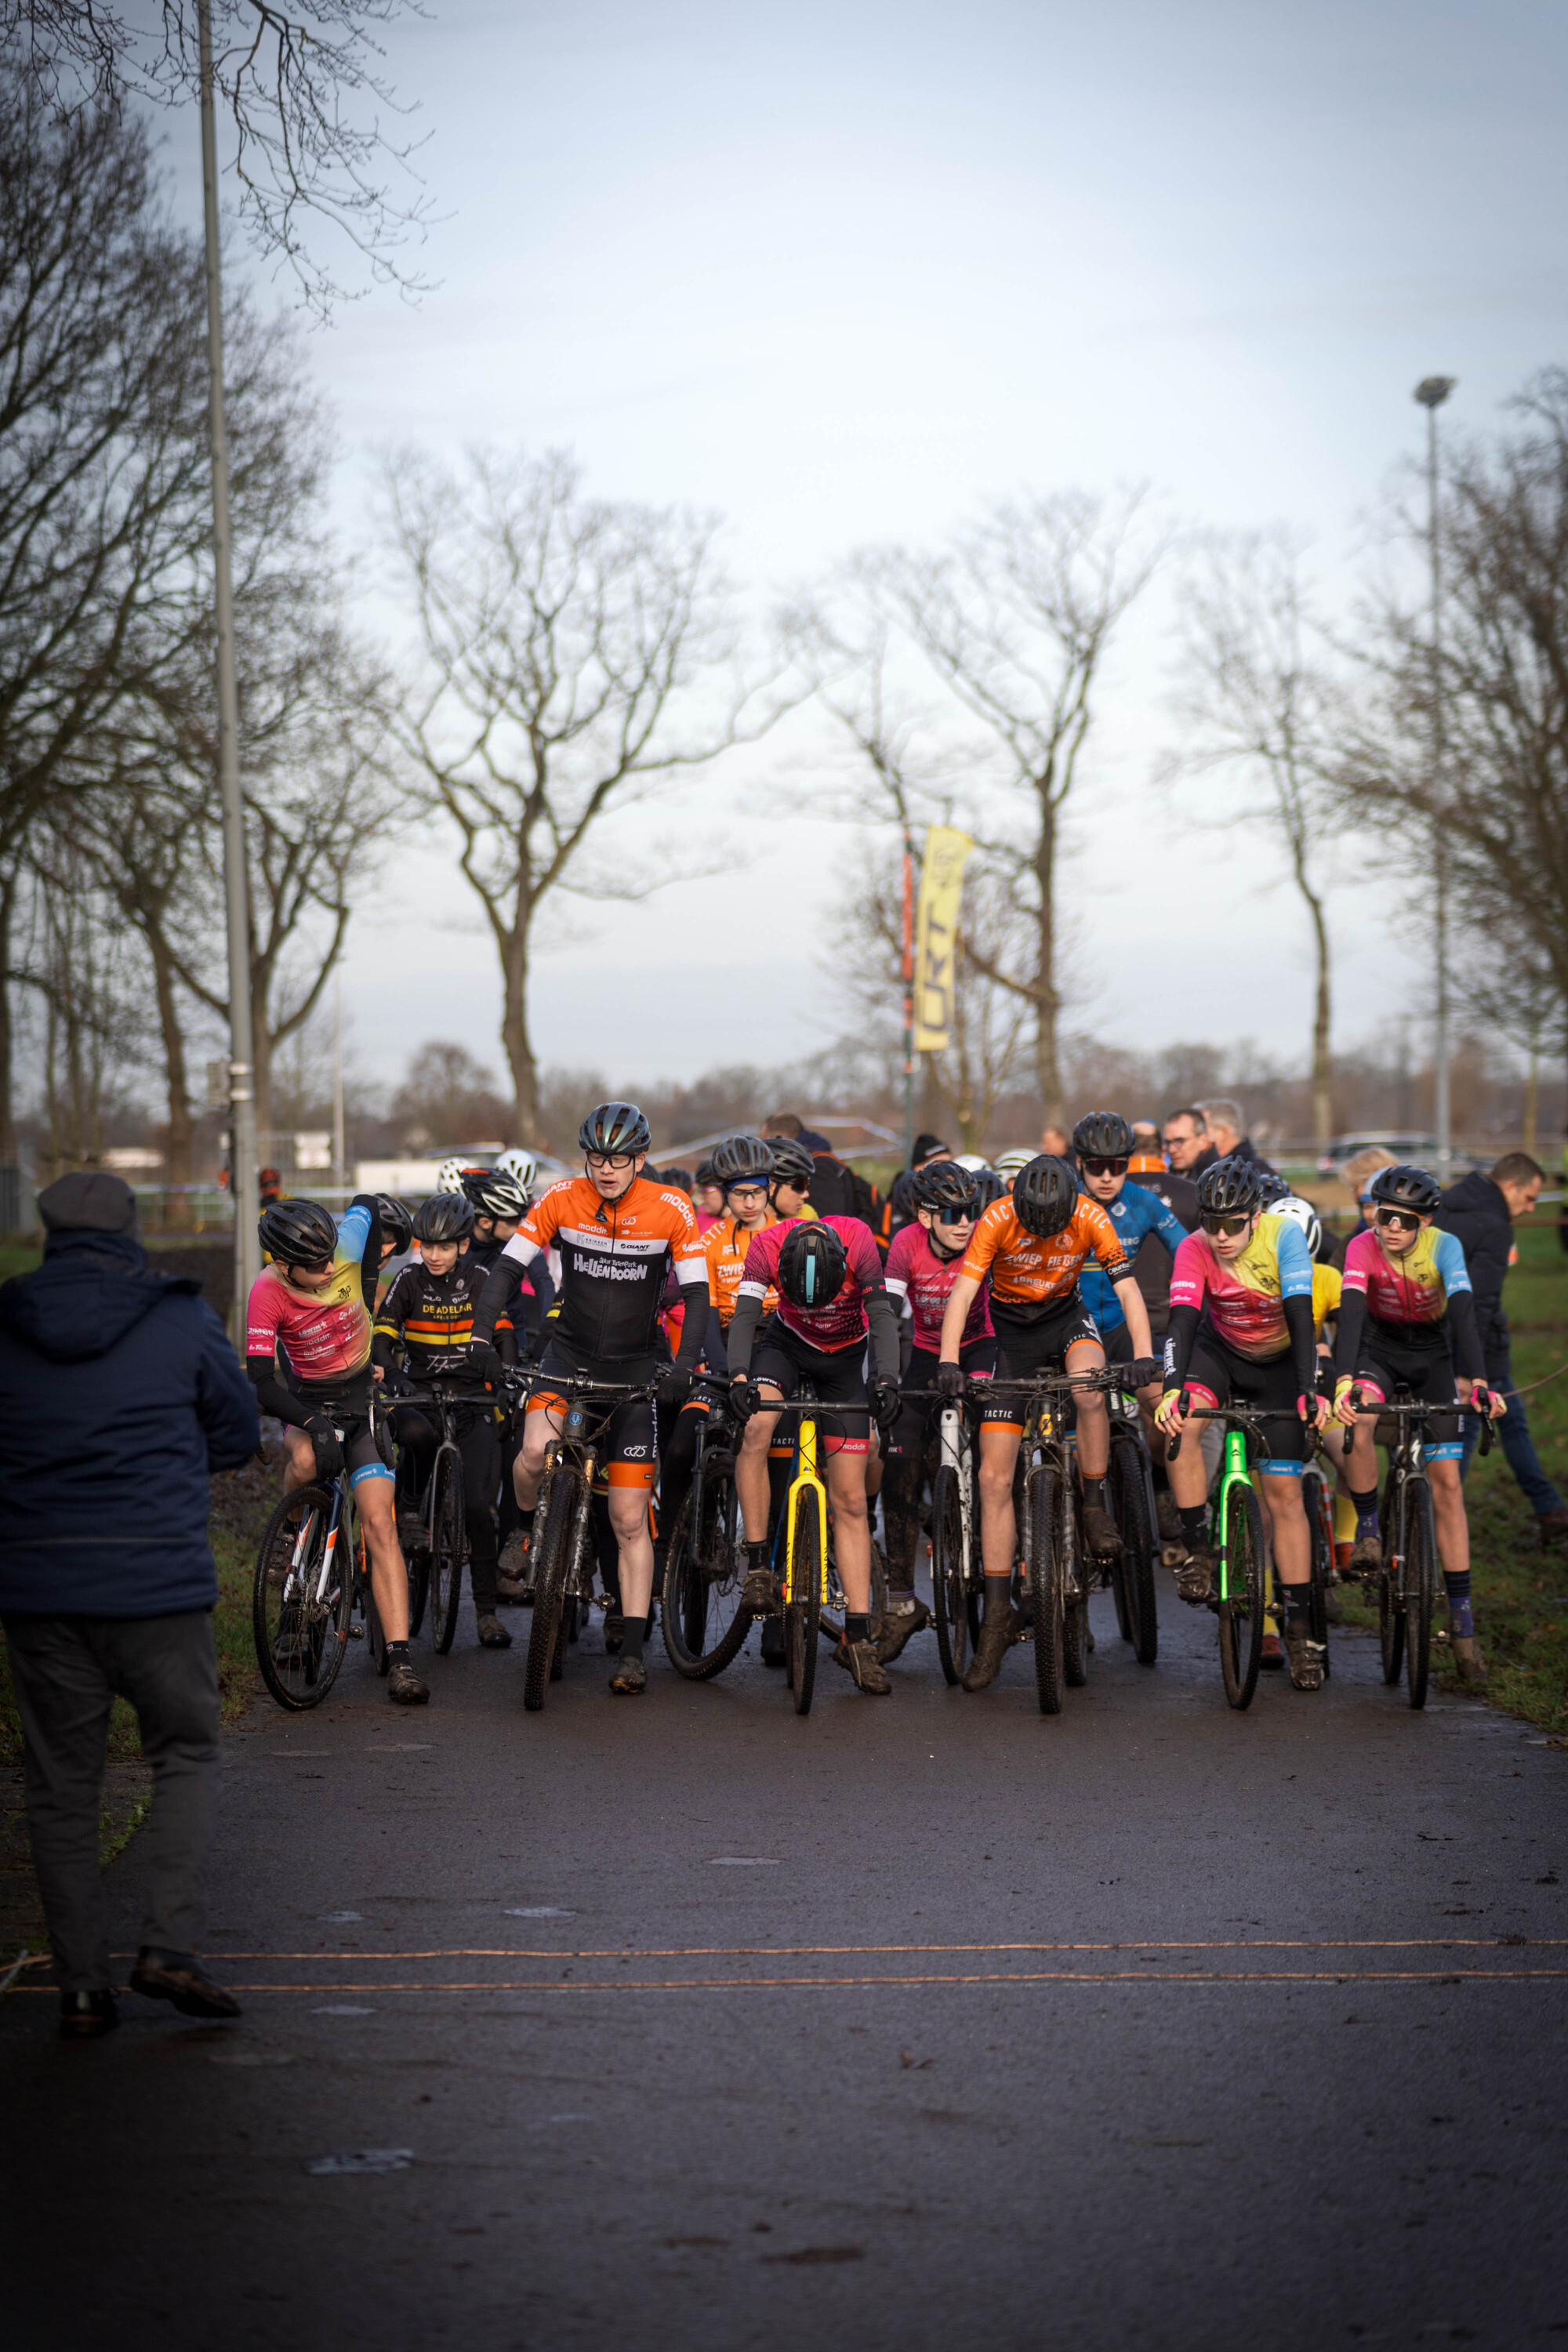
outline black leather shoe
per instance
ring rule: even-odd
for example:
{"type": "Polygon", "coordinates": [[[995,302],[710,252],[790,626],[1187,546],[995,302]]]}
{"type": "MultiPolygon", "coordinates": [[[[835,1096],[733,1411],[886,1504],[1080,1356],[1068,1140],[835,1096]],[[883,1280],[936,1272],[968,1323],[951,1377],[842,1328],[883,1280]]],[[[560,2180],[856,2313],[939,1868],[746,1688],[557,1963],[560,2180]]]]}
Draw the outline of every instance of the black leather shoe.
{"type": "Polygon", "coordinates": [[[100,1990],[61,1993],[58,2032],[63,2040],[79,2041],[101,2038],[119,2024],[117,2005],[111,1990],[100,1990]]]}
{"type": "Polygon", "coordinates": [[[130,1979],[131,1989],[146,1997],[168,2000],[183,2014],[209,2018],[237,2018],[243,2011],[233,1995],[207,1975],[195,1957],[142,1948],[130,1979]]]}

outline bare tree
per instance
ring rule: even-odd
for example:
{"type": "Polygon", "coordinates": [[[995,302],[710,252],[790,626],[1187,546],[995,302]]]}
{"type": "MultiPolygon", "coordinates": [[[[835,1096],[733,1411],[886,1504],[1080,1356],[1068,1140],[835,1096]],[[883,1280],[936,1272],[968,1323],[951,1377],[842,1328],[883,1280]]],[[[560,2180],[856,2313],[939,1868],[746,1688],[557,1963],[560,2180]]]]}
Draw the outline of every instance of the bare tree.
{"type": "Polygon", "coordinates": [[[1230,774],[1240,788],[1220,822],[1266,826],[1280,845],[1310,925],[1314,963],[1311,1070],[1313,1127],[1321,1149],[1333,1134],[1331,1073],[1331,947],[1321,866],[1338,814],[1328,777],[1339,748],[1335,725],[1344,699],[1328,667],[1327,646],[1311,612],[1301,575],[1303,543],[1288,530],[1209,536],[1182,593],[1181,681],[1174,701],[1191,733],[1189,745],[1166,773],[1230,774]]]}
{"type": "Polygon", "coordinates": [[[945,692],[950,719],[981,733],[965,746],[969,772],[959,802],[960,820],[974,834],[983,861],[998,877],[1027,946],[993,960],[972,937],[968,953],[976,970],[1026,1004],[1033,1020],[1035,1079],[1045,1118],[1058,1123],[1066,1109],[1058,1030],[1064,1003],[1058,889],[1065,812],[1079,776],[1102,670],[1113,633],[1161,559],[1163,545],[1141,528],[1142,492],[1109,500],[1079,492],[1024,496],[995,503],[936,554],[893,549],[862,554],[852,568],[856,590],[916,652],[945,692]]]}
{"type": "Polygon", "coordinates": [[[636,867],[604,834],[606,822],[770,723],[776,713],[732,678],[738,642],[731,587],[714,555],[715,519],[587,499],[577,466],[563,453],[506,460],[475,453],[458,479],[411,452],[386,466],[390,552],[416,625],[424,675],[404,702],[397,728],[416,792],[426,806],[446,811],[458,832],[460,869],[482,907],[501,967],[503,1003],[500,1034],[515,1094],[517,1129],[531,1143],[544,1140],[526,998],[537,919],[558,894],[637,899],[692,867],[647,858],[636,867]]]}
{"type": "MultiPolygon", "coordinates": [[[[292,270],[307,305],[323,317],[347,292],[304,241],[311,215],[341,233],[377,278],[391,279],[410,292],[424,290],[405,257],[429,223],[429,203],[412,167],[416,142],[388,131],[386,117],[406,116],[382,68],[381,37],[401,18],[425,15],[417,0],[316,0],[307,12],[259,0],[211,0],[216,98],[227,112],[235,141],[241,216],[255,248],[292,270]]],[[[161,6],[128,13],[102,0],[0,0],[0,37],[17,46],[57,110],[121,110],[125,100],[171,104],[192,100],[197,88],[198,0],[161,0],[161,6]]]]}

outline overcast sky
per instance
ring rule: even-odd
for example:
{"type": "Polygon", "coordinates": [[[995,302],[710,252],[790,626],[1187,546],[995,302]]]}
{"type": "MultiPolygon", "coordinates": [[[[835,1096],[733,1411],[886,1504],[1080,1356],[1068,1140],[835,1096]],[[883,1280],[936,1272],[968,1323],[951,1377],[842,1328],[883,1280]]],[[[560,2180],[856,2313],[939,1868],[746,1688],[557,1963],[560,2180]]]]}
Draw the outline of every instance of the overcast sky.
{"type": "MultiPolygon", "coordinates": [[[[866,540],[934,538],[980,498],[1015,488],[1148,482],[1173,520],[1236,527],[1286,520],[1311,529],[1327,594],[1342,600],[1394,468],[1422,446],[1414,383],[1436,371],[1459,379],[1445,423],[1488,430],[1510,388],[1564,351],[1564,11],[1558,0],[1331,0],[1289,11],[1213,0],[908,5],[473,5],[437,0],[433,22],[394,30],[387,69],[430,133],[419,163],[442,219],[422,257],[439,288],[415,309],[379,290],[308,346],[342,425],[341,519],[362,534],[376,448],[410,441],[452,455],[468,440],[574,447],[597,492],[723,509],[729,558],[757,606],[866,540]]],[[[817,934],[854,836],[792,814],[819,755],[801,729],[723,772],[682,821],[696,835],[722,802],[750,868],[669,890],[641,909],[596,909],[539,968],[531,1010],[542,1060],[600,1066],[617,1083],[806,1051],[839,1024],[817,934]],[[766,993],[766,1019],[747,1018],[736,979],[766,993]]],[[[1169,604],[1152,597],[1108,675],[1067,887],[1087,919],[1081,1020],[1122,1042],[1247,1034],[1300,1060],[1310,1009],[1307,934],[1266,842],[1183,828],[1150,785],[1159,750],[1171,742],[1169,604]]],[[[458,1034],[497,1065],[498,987],[489,948],[437,828],[391,863],[377,904],[354,928],[344,983],[360,1060],[387,1076],[423,1037],[458,1034]]],[[[1366,1035],[1379,1003],[1428,993],[1374,887],[1336,897],[1342,1045],[1366,1035]]]]}

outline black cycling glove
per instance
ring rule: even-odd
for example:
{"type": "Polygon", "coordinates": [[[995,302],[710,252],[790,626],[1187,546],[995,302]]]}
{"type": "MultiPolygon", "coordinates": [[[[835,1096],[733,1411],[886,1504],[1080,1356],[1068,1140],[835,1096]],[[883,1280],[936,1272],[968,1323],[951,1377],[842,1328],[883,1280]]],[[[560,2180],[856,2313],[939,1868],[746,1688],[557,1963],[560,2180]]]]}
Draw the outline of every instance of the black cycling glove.
{"type": "Polygon", "coordinates": [[[965,1375],[961,1366],[956,1362],[942,1361],[937,1368],[934,1384],[938,1393],[945,1397],[956,1399],[962,1395],[964,1388],[965,1375]]]}
{"type": "Polygon", "coordinates": [[[678,1367],[672,1367],[663,1373],[658,1384],[656,1398],[658,1412],[661,1416],[672,1417],[679,1412],[689,1391],[689,1379],[688,1374],[678,1367]]]}
{"type": "Polygon", "coordinates": [[[498,1385],[502,1378],[503,1369],[500,1356],[493,1344],[480,1340],[470,1341],[468,1350],[468,1367],[478,1376],[492,1385],[498,1385]]]}
{"type": "Polygon", "coordinates": [[[319,1480],[330,1483],[341,1475],[343,1465],[343,1457],[338,1434],[330,1414],[319,1412],[310,1416],[302,1425],[311,1440],[314,1453],[316,1475],[319,1480]]]}
{"type": "Polygon", "coordinates": [[[1151,1384],[1162,1377],[1163,1364],[1160,1359],[1134,1359],[1124,1368],[1129,1386],[1141,1389],[1151,1384]]]}
{"type": "Polygon", "coordinates": [[[729,1392],[730,1410],[739,1423],[745,1423],[760,1407],[761,1400],[757,1388],[748,1378],[741,1377],[731,1382],[729,1392]]]}
{"type": "Polygon", "coordinates": [[[885,1433],[898,1418],[902,1402],[898,1383],[886,1378],[873,1381],[870,1392],[872,1406],[879,1429],[885,1433]]]}

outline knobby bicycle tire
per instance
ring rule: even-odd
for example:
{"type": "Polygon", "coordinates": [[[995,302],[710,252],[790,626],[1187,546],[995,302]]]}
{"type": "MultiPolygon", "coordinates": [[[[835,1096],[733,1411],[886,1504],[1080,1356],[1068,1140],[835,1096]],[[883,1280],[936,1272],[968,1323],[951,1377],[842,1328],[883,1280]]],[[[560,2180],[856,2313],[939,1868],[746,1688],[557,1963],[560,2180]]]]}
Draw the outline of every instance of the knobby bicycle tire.
{"type": "Polygon", "coordinates": [[[1223,1681],[1228,1704],[1240,1712],[1249,1706],[1257,1687],[1265,1627],[1264,1584],[1264,1540],[1259,1501],[1250,1484],[1237,1479],[1225,1488],[1222,1535],[1225,1571],[1222,1590],[1230,1596],[1218,1604],[1218,1635],[1223,1681]]]}
{"type": "Polygon", "coordinates": [[[1154,1565],[1157,1538],[1149,1504],[1149,1490],[1142,1445],[1131,1433],[1119,1436],[1113,1429],[1110,1461],[1112,1508],[1122,1540],[1122,1552],[1115,1567],[1119,1617],[1123,1619],[1123,1637],[1131,1642],[1137,1663],[1152,1665],[1158,1655],[1158,1622],[1154,1565]]]}
{"type": "Polygon", "coordinates": [[[1087,1683],[1090,1644],[1087,1580],[1090,1571],[1083,1548],[1077,1507],[1076,1482],[1063,1484],[1064,1507],[1060,1524],[1059,1577],[1063,1599],[1061,1622],[1064,1678],[1068,1687],[1083,1687],[1087,1683]]]}
{"type": "Polygon", "coordinates": [[[348,1639],[353,1570],[346,1521],[341,1525],[333,1569],[334,1581],[324,1602],[285,1597],[291,1580],[309,1594],[318,1579],[332,1499],[331,1489],[313,1485],[294,1488],[281,1499],[269,1518],[258,1549],[253,1580],[252,1628],[258,1666],[274,1700],[289,1711],[304,1711],[320,1704],[337,1677],[348,1639]]]}
{"type": "Polygon", "coordinates": [[[449,1653],[456,1633],[460,1606],[466,1543],[465,1510],[460,1455],[443,1448],[437,1454],[433,1475],[437,1483],[433,1507],[430,1564],[430,1598],[433,1642],[438,1655],[449,1653]]]}
{"type": "Polygon", "coordinates": [[[789,1585],[793,1597],[785,1604],[786,1678],[799,1716],[810,1711],[814,1689],[825,1571],[820,1519],[815,1494],[796,1517],[795,1544],[789,1568],[789,1585]]]}
{"type": "Polygon", "coordinates": [[[552,1475],[543,1530],[536,1535],[534,1556],[534,1600],[524,1678],[524,1706],[527,1711],[542,1711],[562,1637],[564,1593],[570,1563],[574,1522],[582,1494],[581,1477],[572,1465],[558,1463],[552,1475]]]}
{"type": "Polygon", "coordinates": [[[1392,1469],[1385,1482],[1380,1516],[1381,1569],[1378,1579],[1379,1624],[1380,1644],[1384,1681],[1391,1685],[1399,1680],[1404,1662],[1405,1630],[1403,1591],[1396,1580],[1393,1561],[1403,1555],[1407,1538],[1403,1497],[1392,1469]]]}
{"type": "Polygon", "coordinates": [[[1303,1480],[1303,1499],[1307,1512],[1310,1549],[1310,1580],[1309,1611],[1310,1637],[1323,1646],[1322,1669],[1325,1681],[1330,1675],[1328,1599],[1333,1565],[1332,1500],[1321,1473],[1310,1469],[1303,1480]]]}
{"type": "Polygon", "coordinates": [[[1413,1480],[1406,1486],[1405,1590],[1405,1665],[1409,1706],[1419,1710],[1426,1705],[1429,1674],[1431,1633],[1437,1576],[1437,1560],[1431,1492],[1424,1477],[1413,1480]]]}
{"type": "Polygon", "coordinates": [[[666,1653],[679,1674],[690,1680],[710,1679],[724,1670],[743,1647],[753,1619],[738,1601],[739,1563],[732,1558],[735,1504],[732,1475],[704,1474],[700,1486],[701,1521],[693,1527],[693,1508],[700,1492],[695,1482],[683,1500],[671,1528],[663,1588],[662,1625],[666,1653]],[[731,1553],[725,1575],[713,1572],[725,1565],[721,1556],[727,1546],[731,1553]],[[728,1619],[722,1614],[725,1601],[731,1604],[728,1619]]]}
{"type": "Polygon", "coordinates": [[[963,1521],[959,1472],[950,1462],[940,1465],[933,1484],[931,1519],[931,1563],[934,1623],[939,1658],[945,1680],[950,1685],[958,1684],[968,1662],[970,1644],[967,1580],[968,1563],[963,1555],[963,1521]]]}
{"type": "Polygon", "coordinates": [[[1041,1713],[1060,1714],[1065,1697],[1062,1572],[1058,1549],[1064,1516],[1070,1516],[1071,1502],[1058,1467],[1045,1464],[1029,1474],[1026,1487],[1026,1575],[1031,1611],[1037,1696],[1041,1713]]]}

